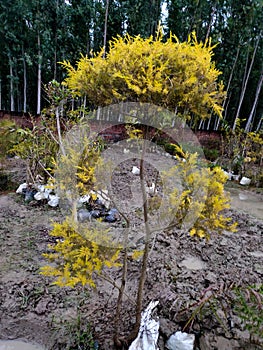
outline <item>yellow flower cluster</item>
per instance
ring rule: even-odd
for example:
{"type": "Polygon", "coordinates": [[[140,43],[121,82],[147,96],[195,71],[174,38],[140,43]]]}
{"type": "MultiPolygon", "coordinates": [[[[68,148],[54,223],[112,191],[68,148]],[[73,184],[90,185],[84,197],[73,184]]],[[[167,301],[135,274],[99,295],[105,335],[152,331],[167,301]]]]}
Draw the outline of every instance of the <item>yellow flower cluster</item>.
{"type": "Polygon", "coordinates": [[[104,267],[111,267],[118,266],[119,249],[110,248],[98,245],[92,238],[97,233],[90,230],[86,232],[85,236],[77,233],[67,218],[63,223],[55,223],[53,229],[50,234],[53,236],[58,237],[56,244],[48,247],[53,251],[43,255],[52,263],[56,263],[41,268],[41,273],[46,276],[51,276],[56,278],[55,284],[59,286],[68,286],[73,287],[78,284],[89,285],[95,287],[94,274],[100,274],[104,267]]]}

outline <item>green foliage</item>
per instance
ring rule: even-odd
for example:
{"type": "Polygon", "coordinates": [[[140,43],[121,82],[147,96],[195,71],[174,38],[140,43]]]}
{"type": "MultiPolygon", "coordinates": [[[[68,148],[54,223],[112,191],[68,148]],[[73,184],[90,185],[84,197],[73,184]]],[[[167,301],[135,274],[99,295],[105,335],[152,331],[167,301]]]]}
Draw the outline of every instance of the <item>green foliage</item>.
{"type": "Polygon", "coordinates": [[[212,285],[204,291],[202,292],[199,300],[186,308],[181,309],[180,314],[187,314],[191,311],[191,315],[185,325],[184,329],[191,328],[195,322],[198,322],[201,327],[204,319],[211,318],[213,316],[226,332],[230,330],[229,328],[232,314],[238,317],[242,322],[241,328],[242,327],[250,332],[250,341],[253,341],[253,337],[257,337],[256,342],[262,345],[263,337],[263,310],[262,306],[263,298],[263,285],[261,284],[249,286],[237,286],[233,284],[229,286],[222,284],[220,285],[212,285]]]}
{"type": "Polygon", "coordinates": [[[26,128],[18,128],[15,133],[16,135],[16,142],[10,150],[11,153],[27,161],[27,165],[28,179],[29,182],[34,182],[37,175],[42,175],[46,178],[50,176],[53,171],[54,165],[54,158],[58,150],[58,145],[50,136],[47,129],[39,123],[38,125],[32,117],[32,129],[26,128]]]}
{"type": "Polygon", "coordinates": [[[84,288],[80,287],[78,293],[76,297],[76,301],[77,313],[65,318],[53,318],[52,323],[52,328],[56,332],[57,342],[54,347],[54,350],[94,350],[98,349],[97,343],[94,339],[92,332],[92,328],[90,324],[87,320],[85,316],[85,312],[82,307],[85,306],[85,302],[89,296],[87,292],[84,288]]]}
{"type": "Polygon", "coordinates": [[[210,116],[211,111],[220,116],[222,111],[221,104],[224,95],[222,83],[216,83],[220,74],[212,61],[212,53],[213,47],[210,41],[198,43],[195,34],[190,35],[187,42],[179,43],[177,38],[173,35],[164,43],[160,32],[155,40],[151,37],[143,40],[140,36],[132,37],[127,34],[124,38],[118,37],[111,42],[109,52],[104,60],[103,55],[103,49],[97,56],[90,58],[84,56],[78,61],[76,69],[68,62],[62,62],[68,73],[66,81],[70,89],[87,96],[89,102],[96,106],[103,106],[124,101],[134,101],[147,102],[163,106],[172,110],[176,108],[179,116],[186,118],[193,116],[204,118],[210,116]]]}
{"type": "Polygon", "coordinates": [[[247,176],[252,178],[253,184],[259,183],[260,178],[262,171],[261,169],[263,160],[262,156],[263,152],[263,136],[262,132],[245,132],[243,128],[240,127],[241,120],[237,120],[237,125],[235,131],[230,130],[226,130],[225,135],[223,142],[222,158],[220,160],[222,166],[224,166],[238,174],[247,176]]]}
{"type": "Polygon", "coordinates": [[[97,343],[94,339],[92,332],[92,328],[85,318],[81,310],[81,306],[82,305],[78,306],[77,316],[68,320],[53,320],[52,328],[55,328],[56,334],[60,334],[59,344],[56,344],[56,350],[94,350],[98,349],[97,343]]]}
{"type": "Polygon", "coordinates": [[[239,287],[235,288],[235,293],[236,297],[234,303],[234,310],[242,321],[245,328],[249,331],[251,335],[256,335],[263,340],[263,285],[261,284],[257,286],[239,287]]]}
{"type": "Polygon", "coordinates": [[[211,161],[212,162],[218,159],[219,155],[219,151],[216,149],[211,149],[204,147],[203,150],[205,156],[207,160],[211,161]]]}
{"type": "Polygon", "coordinates": [[[10,120],[1,120],[0,123],[0,159],[4,158],[8,155],[10,155],[10,151],[15,143],[16,143],[16,130],[17,128],[16,123],[10,120]]]}

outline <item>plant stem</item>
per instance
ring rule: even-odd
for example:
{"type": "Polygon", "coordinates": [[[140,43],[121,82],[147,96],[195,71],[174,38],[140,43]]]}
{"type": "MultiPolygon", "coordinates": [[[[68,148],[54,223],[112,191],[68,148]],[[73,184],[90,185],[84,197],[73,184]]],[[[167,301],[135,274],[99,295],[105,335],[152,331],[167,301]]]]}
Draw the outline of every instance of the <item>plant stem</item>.
{"type": "Polygon", "coordinates": [[[137,292],[136,307],[136,320],[133,332],[131,334],[130,338],[135,338],[140,326],[143,298],[144,287],[146,279],[147,266],[149,253],[150,243],[150,238],[151,232],[148,221],[148,202],[144,179],[144,159],[146,144],[146,138],[144,135],[142,154],[140,162],[140,182],[143,201],[143,211],[145,231],[145,244],[143,256],[140,276],[138,288],[137,292]]]}

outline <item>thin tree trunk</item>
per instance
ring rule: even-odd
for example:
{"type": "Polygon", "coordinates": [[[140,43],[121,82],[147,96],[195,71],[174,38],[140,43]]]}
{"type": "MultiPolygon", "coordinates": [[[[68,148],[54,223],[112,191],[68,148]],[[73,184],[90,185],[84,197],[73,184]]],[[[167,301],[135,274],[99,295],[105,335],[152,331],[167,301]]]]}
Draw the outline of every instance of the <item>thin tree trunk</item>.
{"type": "Polygon", "coordinates": [[[119,290],[118,298],[117,302],[115,318],[114,322],[115,322],[114,338],[114,342],[116,346],[120,347],[121,346],[121,342],[119,338],[120,317],[121,310],[123,299],[123,297],[125,290],[127,278],[128,260],[128,250],[127,246],[128,244],[129,226],[129,220],[125,217],[123,218],[125,219],[127,226],[126,231],[124,237],[124,250],[123,265],[122,269],[121,286],[119,290]]]}
{"type": "Polygon", "coordinates": [[[13,71],[13,63],[10,57],[9,59],[9,64],[10,72],[9,70],[10,76],[10,110],[12,111],[16,110],[14,108],[14,85],[13,78],[14,80],[13,71]]]}
{"type": "Polygon", "coordinates": [[[144,160],[146,144],[145,140],[148,138],[144,136],[143,146],[142,153],[140,163],[140,183],[142,195],[143,203],[143,214],[144,218],[145,236],[145,245],[143,255],[141,268],[140,273],[139,283],[137,292],[136,307],[136,320],[134,328],[130,335],[129,340],[135,339],[140,327],[142,307],[143,301],[144,287],[147,275],[147,268],[148,260],[150,249],[150,241],[151,231],[149,226],[148,217],[148,202],[147,195],[145,187],[144,174],[144,160]]]}
{"type": "Polygon", "coordinates": [[[258,101],[260,93],[262,87],[263,79],[263,68],[262,68],[260,77],[258,83],[256,91],[256,93],[253,105],[248,119],[245,127],[245,131],[248,132],[250,131],[253,123],[254,114],[258,101]]]}
{"type": "Polygon", "coordinates": [[[247,53],[245,66],[244,73],[242,81],[242,85],[241,90],[243,90],[245,85],[245,82],[247,74],[248,68],[249,56],[250,48],[249,50],[249,45],[247,45],[247,53]]]}
{"type": "Polygon", "coordinates": [[[24,80],[23,89],[23,112],[26,112],[27,110],[27,71],[24,49],[23,45],[22,47],[23,63],[23,82],[24,80]]]}
{"type": "Polygon", "coordinates": [[[259,33],[256,43],[253,53],[250,65],[247,73],[246,76],[243,89],[242,89],[240,98],[238,107],[235,118],[233,126],[233,130],[235,130],[237,122],[243,101],[245,94],[247,86],[248,81],[250,76],[251,70],[254,63],[255,56],[259,43],[261,37],[261,33],[259,33]]]}
{"type": "Polygon", "coordinates": [[[40,39],[40,35],[38,31],[38,39],[37,37],[38,45],[38,72],[37,89],[37,114],[40,114],[41,110],[41,69],[42,69],[41,65],[42,57],[41,52],[40,39]]]}
{"type": "Polygon", "coordinates": [[[60,107],[56,107],[55,113],[56,115],[56,122],[57,126],[58,138],[60,149],[61,152],[63,156],[66,156],[66,153],[63,145],[61,131],[60,119],[60,115],[59,110],[60,112],[60,107]]]}
{"type": "MultiPolygon", "coordinates": [[[[235,60],[232,67],[228,81],[227,87],[226,90],[226,96],[223,102],[223,104],[222,106],[225,111],[223,119],[226,119],[227,111],[227,109],[225,109],[226,103],[230,98],[230,96],[228,96],[229,91],[231,82],[232,82],[232,79],[235,68],[238,58],[240,51],[240,47],[239,45],[236,54],[235,60]]],[[[218,117],[216,126],[215,130],[218,130],[220,123],[220,118],[218,117]]]]}
{"type": "Polygon", "coordinates": [[[106,50],[107,36],[107,26],[108,18],[109,4],[109,0],[106,0],[105,18],[104,29],[104,38],[103,45],[104,51],[103,56],[105,59],[106,54],[106,50]]]}
{"type": "Polygon", "coordinates": [[[260,130],[263,119],[263,118],[262,116],[259,120],[256,130],[257,133],[259,130],[260,130]]]}
{"type": "Polygon", "coordinates": [[[57,80],[57,34],[55,37],[55,43],[54,47],[55,45],[54,60],[54,70],[53,79],[56,80],[57,80]]]}
{"type": "Polygon", "coordinates": [[[216,6],[212,6],[212,11],[210,17],[210,19],[206,35],[205,42],[208,40],[210,35],[211,29],[213,23],[214,17],[214,15],[216,11],[216,6]]]}
{"type": "Polygon", "coordinates": [[[57,27],[58,13],[59,5],[59,1],[57,0],[56,3],[56,18],[55,31],[54,48],[54,68],[53,79],[56,80],[57,80],[57,44],[58,40],[57,35],[57,27]]]}

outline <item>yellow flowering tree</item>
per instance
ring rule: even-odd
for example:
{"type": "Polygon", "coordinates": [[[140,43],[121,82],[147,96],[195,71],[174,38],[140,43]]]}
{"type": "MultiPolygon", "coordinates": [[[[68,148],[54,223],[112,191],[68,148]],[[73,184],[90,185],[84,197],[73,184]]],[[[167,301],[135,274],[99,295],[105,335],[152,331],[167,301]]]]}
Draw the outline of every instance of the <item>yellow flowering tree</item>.
{"type": "MultiPolygon", "coordinates": [[[[184,119],[195,118],[206,118],[213,112],[221,117],[221,103],[224,97],[223,85],[217,80],[220,74],[212,61],[212,49],[211,42],[199,43],[193,33],[186,42],[180,43],[173,34],[165,43],[160,33],[156,39],[126,36],[117,38],[111,42],[109,51],[104,59],[104,50],[90,58],[82,56],[75,68],[68,62],[63,63],[68,75],[66,81],[67,86],[77,94],[86,96],[91,105],[98,107],[124,102],[144,102],[156,106],[161,106],[176,112],[177,117],[184,119]]],[[[143,292],[146,276],[147,265],[152,239],[157,231],[171,229],[177,227],[186,228],[190,235],[208,239],[213,231],[220,232],[226,229],[234,232],[235,226],[221,212],[229,206],[229,200],[223,191],[226,178],[220,169],[211,170],[200,166],[197,154],[190,154],[178,148],[177,150],[181,157],[176,165],[162,176],[173,179],[177,177],[181,179],[181,190],[174,188],[165,199],[166,205],[162,207],[163,215],[172,218],[165,227],[154,226],[154,215],[150,211],[151,202],[145,187],[145,166],[144,157],[146,145],[146,131],[128,130],[132,139],[138,139],[138,144],[141,148],[139,181],[142,194],[143,205],[140,211],[142,219],[142,230],[144,230],[145,241],[143,253],[133,254],[141,257],[141,267],[136,300],[136,321],[134,330],[127,341],[135,337],[139,328],[142,308],[143,292]],[[191,216],[196,219],[191,223],[191,216]]],[[[72,221],[54,227],[52,234],[63,238],[53,247],[54,251],[46,257],[56,262],[56,266],[44,268],[43,273],[56,277],[59,285],[74,285],[78,283],[94,285],[94,274],[101,272],[104,266],[115,266],[120,249],[122,249],[122,274],[116,311],[115,343],[121,347],[119,336],[120,311],[127,278],[128,252],[127,246],[116,247],[112,250],[101,248],[95,243],[98,232],[91,229],[79,235],[72,221]]],[[[69,157],[65,156],[64,161],[65,166],[60,177],[62,186],[66,187],[69,182],[71,186],[70,195],[90,189],[96,182],[93,163],[99,160],[98,154],[90,149],[85,157],[87,163],[76,168],[76,157],[79,165],[79,154],[85,153],[83,147],[72,153],[69,143],[69,157]],[[72,160],[76,182],[72,182],[72,160]]],[[[74,195],[72,207],[76,223],[76,196],[74,195]]],[[[121,213],[126,226],[124,230],[129,231],[129,219],[121,213]]],[[[107,231],[100,233],[101,238],[107,236],[107,231]]],[[[100,245],[107,247],[107,243],[100,245]]],[[[159,201],[157,197],[157,210],[159,201]]]]}
{"type": "Polygon", "coordinates": [[[222,110],[221,103],[225,95],[222,84],[218,79],[221,73],[216,69],[212,59],[214,47],[209,39],[204,43],[198,42],[194,33],[188,37],[188,41],[180,43],[176,37],[172,34],[165,43],[160,32],[156,39],[150,38],[144,39],[139,36],[132,37],[127,34],[124,38],[119,36],[111,42],[109,51],[105,59],[103,50],[93,57],[82,56],[75,67],[68,62],[62,62],[68,73],[66,81],[68,87],[81,95],[86,95],[89,102],[95,106],[104,106],[125,101],[146,102],[162,106],[173,111],[176,110],[179,117],[186,118],[192,117],[199,118],[209,117],[212,111],[220,117],[222,110]]]}

